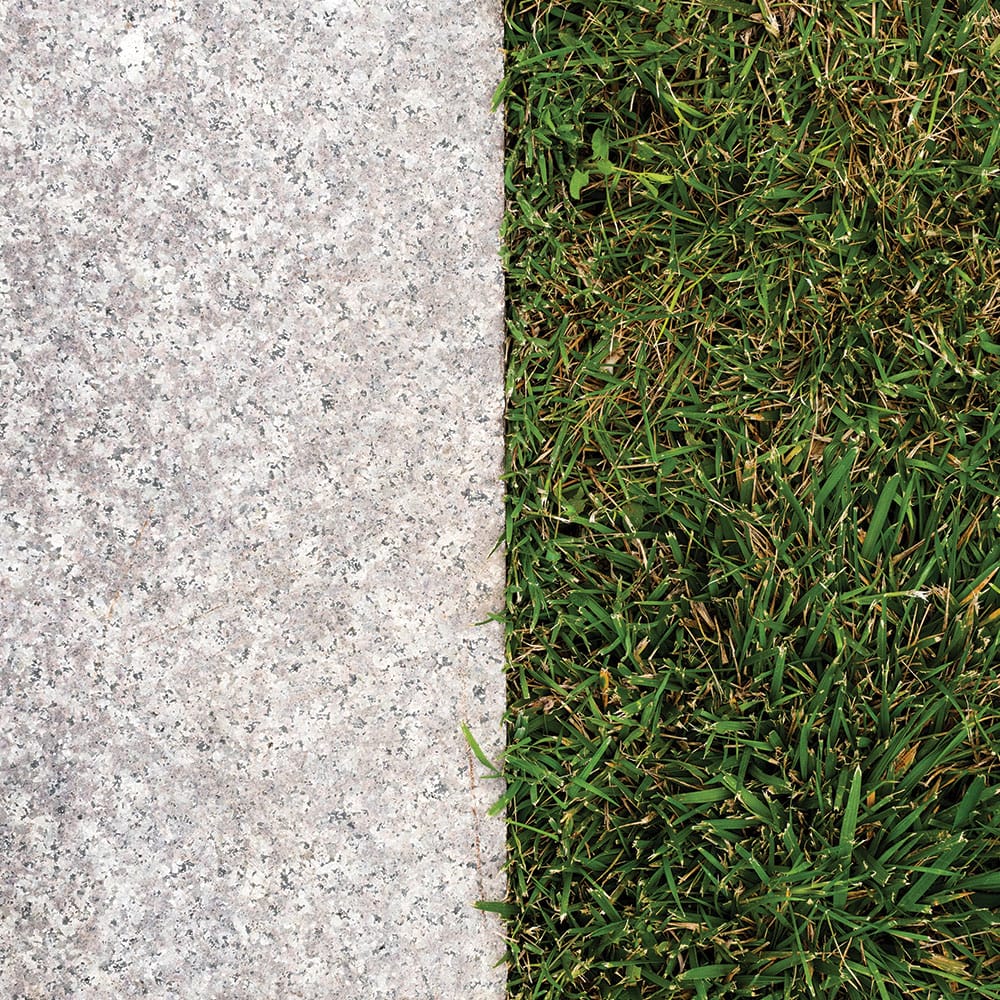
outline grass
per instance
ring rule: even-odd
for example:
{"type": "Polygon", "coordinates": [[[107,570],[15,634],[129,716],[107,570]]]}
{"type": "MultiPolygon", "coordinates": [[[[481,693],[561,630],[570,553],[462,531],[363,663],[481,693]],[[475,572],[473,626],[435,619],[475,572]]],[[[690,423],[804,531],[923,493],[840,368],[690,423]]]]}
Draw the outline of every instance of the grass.
{"type": "Polygon", "coordinates": [[[1000,15],[990,2],[745,0],[506,2],[507,76],[499,92],[507,114],[505,261],[508,279],[507,549],[508,743],[505,762],[509,898],[484,905],[508,919],[510,998],[1000,998],[1000,171],[1000,15]]]}

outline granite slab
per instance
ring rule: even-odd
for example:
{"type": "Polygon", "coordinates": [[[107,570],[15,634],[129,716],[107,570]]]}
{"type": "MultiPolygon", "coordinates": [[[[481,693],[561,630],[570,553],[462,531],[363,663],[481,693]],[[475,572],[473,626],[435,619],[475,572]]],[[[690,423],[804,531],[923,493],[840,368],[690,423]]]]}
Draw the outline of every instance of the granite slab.
{"type": "Polygon", "coordinates": [[[502,206],[501,123],[489,103],[502,66],[497,0],[313,0],[292,4],[182,0],[129,4],[28,0],[0,4],[0,401],[0,995],[15,1000],[158,998],[433,1000],[500,998],[503,986],[501,926],[471,904],[502,893],[503,821],[485,816],[500,791],[473,762],[459,727],[466,720],[492,756],[501,750],[502,638],[497,624],[479,624],[501,606],[502,557],[492,551],[502,529],[502,279],[496,240],[502,206]]]}

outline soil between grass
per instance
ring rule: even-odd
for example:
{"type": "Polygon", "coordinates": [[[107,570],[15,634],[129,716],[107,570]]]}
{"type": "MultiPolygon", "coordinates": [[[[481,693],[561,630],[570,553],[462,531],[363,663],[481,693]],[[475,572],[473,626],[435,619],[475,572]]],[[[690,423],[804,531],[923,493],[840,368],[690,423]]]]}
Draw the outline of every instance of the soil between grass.
{"type": "Polygon", "coordinates": [[[508,295],[507,532],[508,749],[505,757],[509,898],[488,904],[508,917],[511,998],[887,998],[1000,997],[1000,687],[996,674],[1000,603],[1000,15],[990,2],[525,2],[506,0],[507,217],[504,235],[508,295]]]}

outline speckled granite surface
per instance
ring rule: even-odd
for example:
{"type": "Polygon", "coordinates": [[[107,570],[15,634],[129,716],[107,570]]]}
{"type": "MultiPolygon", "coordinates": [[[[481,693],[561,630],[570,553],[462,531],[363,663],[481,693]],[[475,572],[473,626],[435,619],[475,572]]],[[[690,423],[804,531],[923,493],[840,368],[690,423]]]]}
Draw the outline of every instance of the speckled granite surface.
{"type": "Polygon", "coordinates": [[[502,995],[500,927],[470,904],[501,892],[502,823],[484,816],[499,790],[473,773],[459,726],[464,718],[495,754],[503,695],[499,627],[473,625],[498,607],[503,563],[489,553],[501,529],[501,278],[496,234],[501,208],[501,123],[488,107],[501,62],[496,0],[309,0],[293,4],[167,0],[129,5],[30,0],[0,4],[0,247],[0,857],[0,995],[6,998],[486,999],[502,995]]]}

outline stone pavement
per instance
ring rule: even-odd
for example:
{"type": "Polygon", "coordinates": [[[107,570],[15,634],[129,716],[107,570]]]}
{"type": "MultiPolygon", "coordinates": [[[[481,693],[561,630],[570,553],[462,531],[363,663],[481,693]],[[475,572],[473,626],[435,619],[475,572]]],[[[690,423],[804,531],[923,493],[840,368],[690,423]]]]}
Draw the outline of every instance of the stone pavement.
{"type": "Polygon", "coordinates": [[[488,107],[502,64],[497,0],[304,0],[300,3],[182,0],[132,4],[0,1],[0,211],[0,773],[0,997],[31,1000],[143,997],[242,1000],[491,1000],[503,994],[501,927],[471,903],[502,894],[503,825],[485,812],[500,790],[474,767],[459,727],[466,720],[493,756],[500,749],[503,688],[500,626],[476,624],[501,606],[502,556],[489,554],[501,532],[502,282],[496,242],[501,210],[501,121],[488,107]]]}

